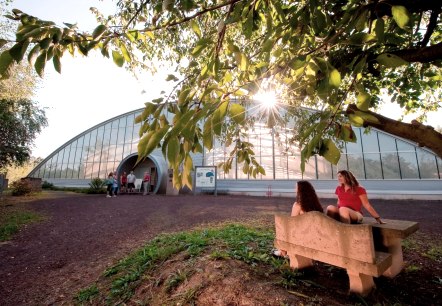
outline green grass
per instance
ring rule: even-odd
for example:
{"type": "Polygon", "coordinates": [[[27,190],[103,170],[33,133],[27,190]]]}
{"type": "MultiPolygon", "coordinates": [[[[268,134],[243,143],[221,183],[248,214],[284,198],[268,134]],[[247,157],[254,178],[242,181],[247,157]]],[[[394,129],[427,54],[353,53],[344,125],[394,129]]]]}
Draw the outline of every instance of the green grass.
{"type": "MultiPolygon", "coordinates": [[[[190,259],[198,256],[208,250],[211,259],[225,259],[230,258],[240,260],[254,267],[260,264],[267,264],[272,269],[280,269],[286,261],[282,259],[275,258],[269,253],[273,246],[274,232],[270,229],[260,229],[234,224],[229,224],[223,227],[161,235],[152,240],[142,248],[133,253],[105,271],[102,278],[102,283],[99,284],[101,297],[108,304],[119,304],[129,300],[142,281],[150,277],[148,273],[154,273],[158,265],[175,255],[180,254],[185,258],[190,259]]],[[[171,290],[181,284],[192,272],[179,270],[170,274],[165,285],[166,289],[171,290]]],[[[75,301],[81,304],[84,300],[79,293],[75,301]]],[[[185,299],[191,299],[196,292],[188,292],[189,296],[185,299]]],[[[294,275],[289,275],[291,282],[294,275]]],[[[92,299],[95,296],[87,296],[92,299]]]]}
{"type": "Polygon", "coordinates": [[[0,241],[6,241],[11,239],[12,235],[18,232],[23,225],[28,224],[39,221],[43,218],[41,216],[35,213],[27,211],[19,211],[17,212],[13,212],[4,216],[0,222],[0,241]]]}

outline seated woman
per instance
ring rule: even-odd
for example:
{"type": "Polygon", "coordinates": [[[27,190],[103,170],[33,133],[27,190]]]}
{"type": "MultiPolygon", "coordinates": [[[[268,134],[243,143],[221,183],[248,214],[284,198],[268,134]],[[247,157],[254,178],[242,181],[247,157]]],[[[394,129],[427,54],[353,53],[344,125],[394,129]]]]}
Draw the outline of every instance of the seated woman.
{"type": "Polygon", "coordinates": [[[380,216],[370,203],[368,199],[366,190],[359,183],[353,174],[350,171],[342,170],[338,172],[337,178],[339,183],[339,185],[334,193],[338,196],[337,206],[331,205],[327,207],[327,215],[335,219],[344,223],[350,223],[354,224],[358,223],[362,223],[363,219],[362,210],[363,206],[377,222],[381,224],[386,223],[381,220],[380,216]]]}
{"type": "MultiPolygon", "coordinates": [[[[311,211],[318,211],[323,212],[323,208],[320,203],[314,188],[310,182],[305,180],[297,181],[296,188],[296,200],[292,207],[291,216],[297,216],[305,213],[311,211]]],[[[273,255],[285,257],[288,253],[284,250],[274,250],[273,255]]]]}

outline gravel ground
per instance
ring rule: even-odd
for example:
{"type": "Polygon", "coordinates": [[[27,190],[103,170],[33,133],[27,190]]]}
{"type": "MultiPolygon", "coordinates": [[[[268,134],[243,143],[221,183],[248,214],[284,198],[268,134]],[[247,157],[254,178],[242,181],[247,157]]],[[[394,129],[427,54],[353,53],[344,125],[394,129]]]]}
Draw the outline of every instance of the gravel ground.
{"type": "MultiPolygon", "coordinates": [[[[73,295],[97,279],[106,267],[160,233],[184,230],[207,223],[258,218],[272,222],[274,213],[289,213],[293,200],[289,198],[267,198],[239,196],[197,196],[123,195],[116,198],[106,198],[102,195],[83,195],[59,193],[56,197],[31,201],[25,205],[31,209],[45,216],[45,221],[24,227],[12,240],[0,245],[0,305],[71,305],[73,295]]],[[[396,200],[372,200],[372,204],[383,218],[419,221],[420,231],[439,238],[442,236],[441,210],[442,200],[436,201],[396,200]]],[[[324,206],[337,202],[333,199],[324,199],[320,201],[324,206]]]]}

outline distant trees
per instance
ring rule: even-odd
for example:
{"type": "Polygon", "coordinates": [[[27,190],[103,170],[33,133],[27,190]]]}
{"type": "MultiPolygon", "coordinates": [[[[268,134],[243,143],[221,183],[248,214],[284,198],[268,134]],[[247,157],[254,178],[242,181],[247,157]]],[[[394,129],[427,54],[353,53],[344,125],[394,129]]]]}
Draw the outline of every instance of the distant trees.
{"type": "MultiPolygon", "coordinates": [[[[30,160],[31,154],[31,147],[37,134],[47,125],[47,121],[44,109],[35,102],[31,100],[33,94],[38,83],[38,77],[27,63],[16,63],[9,68],[9,78],[1,78],[0,84],[0,172],[6,172],[7,167],[16,166],[23,166],[30,160]]],[[[0,36],[5,37],[10,36],[13,31],[13,25],[3,19],[0,23],[0,36]]],[[[7,1],[0,1],[0,14],[4,14],[5,5],[7,1]]],[[[4,42],[0,47],[1,51],[6,49],[11,46],[4,42]]]]}

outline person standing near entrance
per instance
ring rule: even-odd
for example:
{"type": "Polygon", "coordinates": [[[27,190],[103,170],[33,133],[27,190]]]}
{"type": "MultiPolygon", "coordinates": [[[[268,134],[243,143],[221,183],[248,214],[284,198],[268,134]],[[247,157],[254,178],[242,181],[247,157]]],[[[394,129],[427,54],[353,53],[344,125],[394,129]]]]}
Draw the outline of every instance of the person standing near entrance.
{"type": "Polygon", "coordinates": [[[144,189],[143,195],[150,194],[150,182],[151,178],[149,173],[147,171],[144,173],[143,180],[143,191],[144,189]]]}
{"type": "Polygon", "coordinates": [[[127,188],[127,175],[125,171],[124,171],[120,178],[121,190],[121,192],[125,193],[127,188]]]}
{"type": "Polygon", "coordinates": [[[130,171],[130,173],[127,177],[127,186],[129,190],[130,193],[132,193],[135,187],[136,176],[134,175],[133,171],[130,171]]]}
{"type": "Polygon", "coordinates": [[[106,181],[107,189],[107,193],[106,197],[112,197],[113,189],[114,177],[112,172],[110,172],[106,181]]]}

